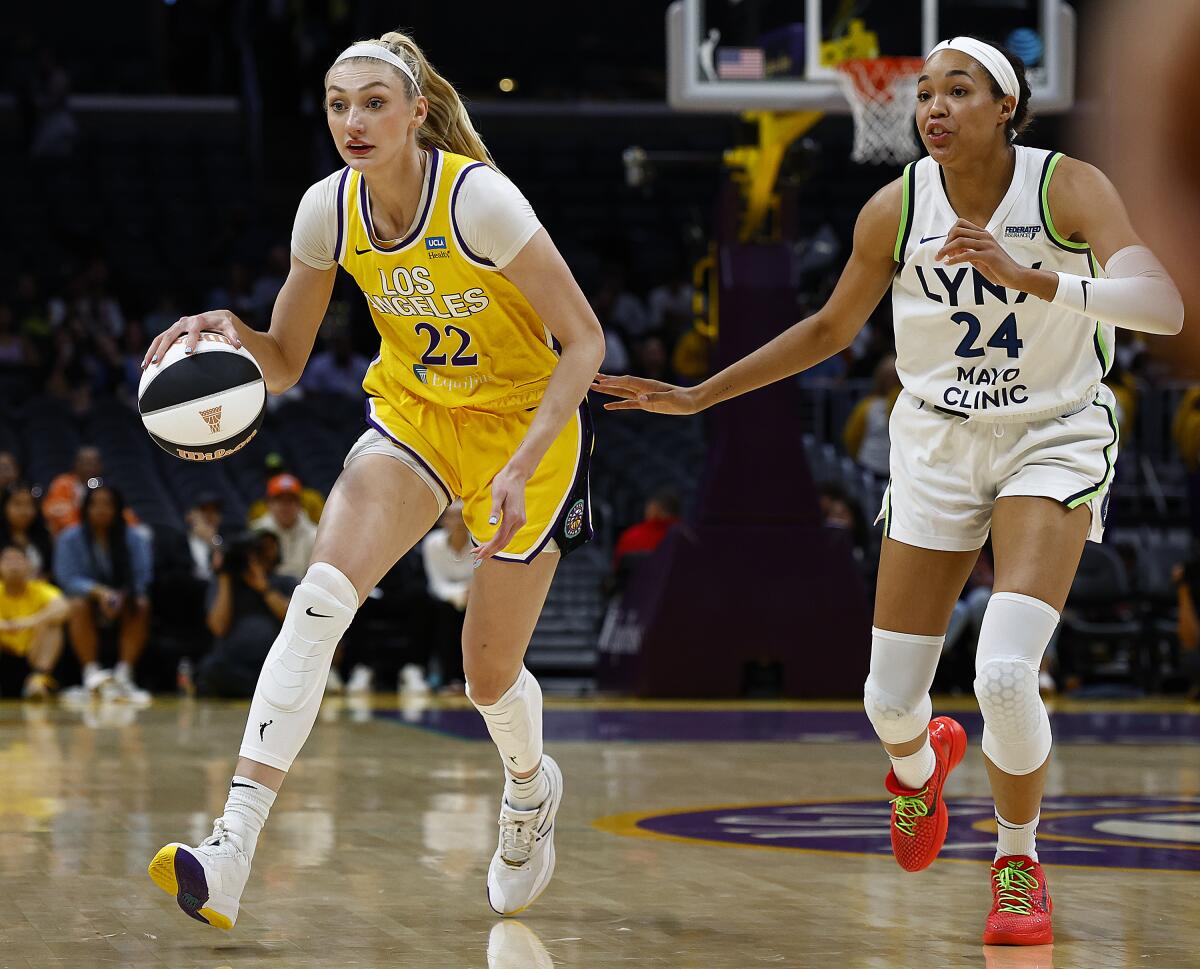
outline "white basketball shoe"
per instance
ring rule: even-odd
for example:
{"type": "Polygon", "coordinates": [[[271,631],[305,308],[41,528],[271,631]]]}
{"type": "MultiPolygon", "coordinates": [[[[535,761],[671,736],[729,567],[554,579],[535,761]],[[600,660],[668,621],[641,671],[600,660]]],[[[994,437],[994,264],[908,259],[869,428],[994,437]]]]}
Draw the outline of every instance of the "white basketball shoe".
{"type": "Polygon", "coordinates": [[[508,916],[517,914],[531,905],[545,889],[553,874],[555,866],[554,831],[555,818],[563,794],[563,780],[561,771],[552,757],[543,754],[542,764],[550,789],[548,797],[538,808],[524,811],[514,809],[502,798],[499,820],[499,843],[490,865],[487,880],[488,905],[498,914],[508,916]]]}
{"type": "Polygon", "coordinates": [[[487,951],[488,969],[554,969],[555,963],[536,933],[517,920],[496,923],[490,931],[487,951]]]}
{"type": "Polygon", "coordinates": [[[223,818],[215,820],[213,835],[194,848],[180,843],[172,843],[160,849],[148,867],[148,873],[156,885],[176,898],[179,906],[190,917],[225,930],[231,930],[237,918],[241,896],[250,873],[250,860],[243,848],[240,837],[226,830],[223,818]]]}

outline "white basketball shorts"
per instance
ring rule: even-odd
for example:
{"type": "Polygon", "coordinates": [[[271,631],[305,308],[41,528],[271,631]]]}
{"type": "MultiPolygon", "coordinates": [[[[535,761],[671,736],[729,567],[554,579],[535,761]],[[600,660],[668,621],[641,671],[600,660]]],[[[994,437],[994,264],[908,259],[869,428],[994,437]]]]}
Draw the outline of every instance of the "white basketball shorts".
{"type": "Polygon", "coordinates": [[[1073,508],[1087,503],[1091,511],[1090,541],[1101,542],[1108,495],[1117,453],[1119,435],[1113,393],[1101,384],[1094,400],[1071,414],[1023,423],[986,423],[969,420],[938,410],[904,390],[898,398],[890,419],[890,479],[876,523],[884,521],[886,536],[912,546],[947,551],[967,551],[982,548],[990,531],[993,505],[998,498],[1013,496],[1046,496],[1073,508]]]}

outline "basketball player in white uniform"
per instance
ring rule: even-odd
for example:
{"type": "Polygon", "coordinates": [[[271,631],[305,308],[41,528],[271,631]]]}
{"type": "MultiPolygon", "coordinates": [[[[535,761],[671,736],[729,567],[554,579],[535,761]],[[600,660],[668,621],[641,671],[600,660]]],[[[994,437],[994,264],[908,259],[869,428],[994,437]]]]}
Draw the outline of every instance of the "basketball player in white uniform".
{"type": "Polygon", "coordinates": [[[960,37],[940,44],[927,58],[918,84],[915,118],[928,154],[870,199],[857,218],[852,255],[829,301],[821,310],[697,387],[682,388],[634,377],[598,377],[594,388],[623,399],[606,407],[687,415],[804,370],[847,348],[889,286],[892,292],[898,371],[905,388],[891,415],[891,479],[880,515],[885,524],[865,707],[893,765],[885,783],[892,798],[892,846],[899,864],[913,872],[933,863],[948,827],[942,786],[965,752],[966,734],[950,717],[933,719],[929,692],[952,608],[990,531],[995,555],[996,579],[977,645],[975,692],[984,718],[983,749],[996,807],[998,845],[991,873],[993,904],[985,925],[984,943],[1028,945],[1050,943],[1052,905],[1034,840],[1051,741],[1049,721],[1038,691],[1038,667],[1074,578],[1085,540],[1100,541],[1118,441],[1112,394],[1100,383],[1112,359],[1114,327],[1174,335],[1182,327],[1183,305],[1167,273],[1134,232],[1118,194],[1104,174],[1084,162],[1013,144],[1028,117],[1029,89],[1020,60],[976,39],[960,37]]]}

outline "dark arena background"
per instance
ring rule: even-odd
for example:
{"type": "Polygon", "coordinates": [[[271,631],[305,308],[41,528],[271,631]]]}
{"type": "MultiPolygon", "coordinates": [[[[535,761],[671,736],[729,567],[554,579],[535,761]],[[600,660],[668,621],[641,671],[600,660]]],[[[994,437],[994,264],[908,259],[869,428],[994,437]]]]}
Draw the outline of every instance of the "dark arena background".
{"type": "MultiPolygon", "coordinates": [[[[346,967],[745,969],[752,967],[1067,969],[1195,966],[1200,937],[1200,401],[1192,255],[1167,247],[1190,313],[1182,336],[1163,339],[1119,328],[1105,382],[1115,396],[1120,445],[1102,544],[1088,543],[1038,679],[1055,738],[1036,844],[1055,891],[1054,945],[982,946],[996,831],[973,686],[976,640],[995,577],[989,541],[955,605],[933,688],[934,711],[960,720],[971,743],[944,796],[952,819],[939,862],[920,875],[902,872],[891,857],[886,759],[862,707],[889,474],[889,416],[900,389],[888,296],[845,350],[801,374],[690,417],[611,410],[592,392],[591,542],[562,560],[525,656],[545,695],[544,740],[565,774],[554,882],[517,919],[495,916],[484,892],[502,774],[484,722],[466,695],[460,646],[471,540],[455,508],[371,590],[338,648],[315,727],[272,808],[231,933],[186,918],[145,874],[161,844],[199,844],[222,811],[251,695],[347,453],[366,428],[361,380],[381,341],[355,280],[341,271],[303,378],[269,400],[261,430],[237,453],[218,461],[182,461],[155,445],[137,414],[142,359],[152,340],[182,317],[222,308],[264,331],[289,268],[293,218],[306,188],[344,166],[326,125],[323,74],[349,43],[403,29],[460,93],[498,168],[526,195],[605,331],[604,372],[695,386],[823,306],[847,261],[859,209],[922,151],[911,123],[876,134],[885,162],[860,161],[846,62],[925,54],[933,41],[961,32],[1008,44],[1030,62],[1037,119],[1019,143],[1087,159],[1112,174],[1149,246],[1167,237],[1137,161],[1156,149],[1118,104],[1151,41],[1128,29],[1131,5],[1090,0],[800,0],[467,4],[366,0],[134,0],[9,5],[1,32],[0,174],[7,187],[0,241],[0,969],[346,967]]],[[[1165,0],[1149,37],[1166,38],[1189,4],[1165,0]]],[[[1189,96],[1148,73],[1145,100],[1189,96]]]]}

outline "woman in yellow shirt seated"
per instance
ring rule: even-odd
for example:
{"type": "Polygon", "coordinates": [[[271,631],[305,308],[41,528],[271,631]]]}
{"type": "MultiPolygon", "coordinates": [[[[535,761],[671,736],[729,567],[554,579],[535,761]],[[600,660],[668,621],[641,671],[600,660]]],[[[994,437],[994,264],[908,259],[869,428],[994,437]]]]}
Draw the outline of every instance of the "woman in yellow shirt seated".
{"type": "Polygon", "coordinates": [[[19,668],[25,673],[21,696],[45,698],[55,689],[52,673],[63,647],[63,629],[70,609],[60,590],[51,584],[33,577],[34,571],[26,552],[13,544],[0,549],[0,696],[16,691],[7,684],[11,669],[19,668]]]}

